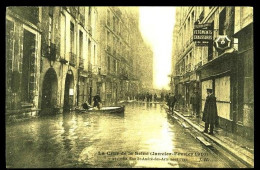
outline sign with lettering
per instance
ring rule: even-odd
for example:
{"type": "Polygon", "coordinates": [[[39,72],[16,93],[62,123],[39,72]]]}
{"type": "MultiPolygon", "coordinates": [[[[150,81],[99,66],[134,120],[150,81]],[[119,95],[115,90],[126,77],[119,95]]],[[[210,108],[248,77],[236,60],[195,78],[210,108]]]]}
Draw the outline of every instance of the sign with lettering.
{"type": "Polygon", "coordinates": [[[213,40],[213,27],[212,23],[205,23],[203,24],[196,24],[194,25],[193,34],[193,41],[197,44],[195,45],[204,46],[208,46],[210,41],[211,43],[213,40]]]}

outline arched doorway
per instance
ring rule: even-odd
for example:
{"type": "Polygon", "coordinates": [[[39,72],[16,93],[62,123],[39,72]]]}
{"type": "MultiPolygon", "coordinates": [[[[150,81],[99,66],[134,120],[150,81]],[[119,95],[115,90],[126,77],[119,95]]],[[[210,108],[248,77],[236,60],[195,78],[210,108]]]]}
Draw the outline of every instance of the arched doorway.
{"type": "Polygon", "coordinates": [[[64,104],[63,109],[66,111],[72,108],[73,104],[74,88],[74,83],[73,78],[74,80],[73,72],[70,70],[69,70],[66,75],[65,84],[64,99],[64,104]]]}
{"type": "Polygon", "coordinates": [[[57,86],[58,88],[57,76],[55,70],[52,68],[50,68],[46,73],[44,77],[42,89],[42,94],[41,107],[42,113],[47,114],[53,113],[55,107],[57,103],[57,86]]]}

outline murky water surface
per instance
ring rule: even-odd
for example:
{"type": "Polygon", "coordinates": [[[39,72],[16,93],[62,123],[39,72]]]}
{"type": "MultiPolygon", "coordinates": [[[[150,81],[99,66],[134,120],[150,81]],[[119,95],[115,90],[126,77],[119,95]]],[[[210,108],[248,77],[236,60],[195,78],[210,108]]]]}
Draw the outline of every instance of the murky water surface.
{"type": "Polygon", "coordinates": [[[227,165],[215,155],[209,151],[195,139],[182,127],[177,122],[167,118],[167,114],[160,104],[137,104],[132,104],[126,105],[125,114],[121,115],[98,113],[97,112],[81,114],[76,112],[65,113],[58,115],[41,117],[38,119],[6,126],[6,166],[12,168],[50,168],[89,167],[192,167],[227,167],[227,165]]]}

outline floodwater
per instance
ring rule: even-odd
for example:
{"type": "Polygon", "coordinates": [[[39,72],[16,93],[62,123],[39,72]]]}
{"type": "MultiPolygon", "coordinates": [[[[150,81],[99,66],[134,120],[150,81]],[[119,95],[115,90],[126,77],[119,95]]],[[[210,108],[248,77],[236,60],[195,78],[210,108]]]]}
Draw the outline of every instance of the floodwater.
{"type": "Polygon", "coordinates": [[[173,167],[179,168],[194,167],[205,167],[222,168],[228,166],[222,159],[210,151],[193,137],[181,126],[175,121],[167,118],[167,114],[160,104],[134,103],[126,105],[124,115],[94,112],[90,113],[82,113],[72,112],[49,116],[43,116],[33,120],[18,123],[10,125],[6,125],[6,168],[81,168],[100,167],[104,168],[113,167],[173,167]]]}

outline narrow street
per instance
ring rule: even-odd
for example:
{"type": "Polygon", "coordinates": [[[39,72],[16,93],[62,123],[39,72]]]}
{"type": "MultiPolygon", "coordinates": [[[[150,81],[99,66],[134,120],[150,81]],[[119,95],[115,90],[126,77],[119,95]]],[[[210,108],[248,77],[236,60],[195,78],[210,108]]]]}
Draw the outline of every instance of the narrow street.
{"type": "Polygon", "coordinates": [[[36,119],[6,126],[6,168],[61,168],[78,167],[82,168],[97,167],[175,167],[183,168],[190,167],[205,167],[218,168],[231,167],[228,164],[196,140],[188,131],[175,121],[168,118],[164,109],[161,104],[141,103],[126,104],[125,115],[120,115],[96,113],[79,113],[73,112],[41,117],[36,119]]]}

